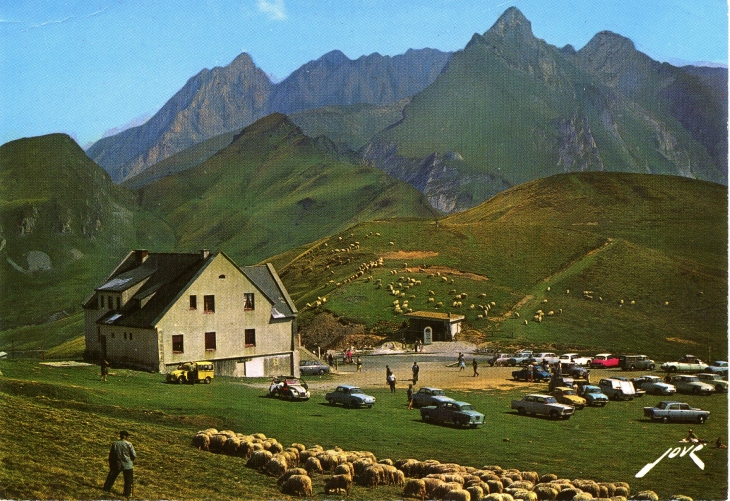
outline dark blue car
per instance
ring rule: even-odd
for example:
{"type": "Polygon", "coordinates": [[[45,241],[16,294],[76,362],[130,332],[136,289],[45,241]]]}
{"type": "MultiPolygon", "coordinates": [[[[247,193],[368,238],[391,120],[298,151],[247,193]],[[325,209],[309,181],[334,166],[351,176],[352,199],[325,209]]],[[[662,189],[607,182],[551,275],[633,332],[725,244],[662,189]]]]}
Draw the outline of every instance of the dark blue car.
{"type": "MultiPolygon", "coordinates": [[[[533,380],[538,382],[550,380],[551,374],[538,366],[533,366],[533,380]]],[[[518,370],[512,371],[512,377],[517,380],[529,381],[529,367],[524,367],[518,370]]]]}

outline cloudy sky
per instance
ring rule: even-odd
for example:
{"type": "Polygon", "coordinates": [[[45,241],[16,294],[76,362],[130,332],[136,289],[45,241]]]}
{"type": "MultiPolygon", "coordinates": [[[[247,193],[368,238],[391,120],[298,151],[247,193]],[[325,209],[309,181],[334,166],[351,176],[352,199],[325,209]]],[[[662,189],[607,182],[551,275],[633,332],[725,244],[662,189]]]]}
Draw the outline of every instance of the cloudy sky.
{"type": "Polygon", "coordinates": [[[83,147],[100,138],[105,132],[139,122],[154,114],[189,78],[205,68],[228,65],[240,52],[248,52],[256,64],[278,82],[304,63],[337,48],[353,59],[375,52],[385,55],[401,54],[409,48],[429,47],[451,52],[463,48],[474,33],[484,33],[510,5],[518,7],[531,22],[535,35],[556,46],[571,44],[579,50],[598,32],[607,29],[632,39],[638,49],[657,60],[674,64],[705,63],[728,65],[728,3],[722,0],[240,0],[0,0],[0,144],[19,138],[58,132],[69,133],[83,147]]]}

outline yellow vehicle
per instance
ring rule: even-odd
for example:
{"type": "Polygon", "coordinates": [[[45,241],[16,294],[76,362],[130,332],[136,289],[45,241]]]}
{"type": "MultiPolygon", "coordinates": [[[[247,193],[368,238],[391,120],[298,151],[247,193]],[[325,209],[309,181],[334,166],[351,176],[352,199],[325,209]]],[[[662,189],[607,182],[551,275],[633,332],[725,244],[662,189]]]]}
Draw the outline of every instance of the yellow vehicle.
{"type": "Polygon", "coordinates": [[[210,383],[214,376],[214,368],[212,362],[204,361],[190,362],[182,363],[174,370],[167,374],[167,382],[180,384],[185,383],[194,383],[198,382],[208,384],[210,383]]]}

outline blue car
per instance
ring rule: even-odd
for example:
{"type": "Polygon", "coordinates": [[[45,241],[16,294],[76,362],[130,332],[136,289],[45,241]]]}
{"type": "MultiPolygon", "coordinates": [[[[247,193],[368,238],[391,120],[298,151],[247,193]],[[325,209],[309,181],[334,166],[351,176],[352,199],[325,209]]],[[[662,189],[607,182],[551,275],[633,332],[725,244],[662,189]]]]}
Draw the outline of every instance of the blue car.
{"type": "MultiPolygon", "coordinates": [[[[533,381],[539,382],[548,380],[551,378],[551,374],[538,366],[533,366],[533,381]]],[[[512,375],[513,379],[518,380],[529,381],[529,367],[524,367],[518,370],[512,371],[512,375]]]]}
{"type": "Polygon", "coordinates": [[[592,406],[599,406],[603,407],[608,403],[609,399],[602,391],[600,387],[593,385],[583,385],[579,386],[578,395],[582,396],[586,401],[587,405],[592,406]]]}
{"type": "Polygon", "coordinates": [[[340,385],[333,391],[326,394],[325,398],[328,403],[333,406],[338,403],[342,404],[345,408],[353,408],[364,407],[371,408],[375,402],[375,397],[366,394],[358,387],[350,385],[340,385]]]}

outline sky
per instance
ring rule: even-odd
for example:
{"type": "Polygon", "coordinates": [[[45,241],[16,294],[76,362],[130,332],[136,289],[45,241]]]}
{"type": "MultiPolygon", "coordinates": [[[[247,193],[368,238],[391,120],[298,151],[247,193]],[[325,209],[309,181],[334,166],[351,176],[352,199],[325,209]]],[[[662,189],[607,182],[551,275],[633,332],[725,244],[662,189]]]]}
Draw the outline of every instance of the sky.
{"type": "Polygon", "coordinates": [[[83,148],[112,131],[141,123],[159,110],[192,76],[207,68],[227,65],[243,51],[274,81],[280,81],[303,64],[337,48],[353,59],[376,52],[393,56],[409,50],[428,47],[446,51],[460,51],[475,33],[485,33],[506,9],[516,5],[531,22],[534,35],[559,48],[569,43],[579,50],[599,31],[608,30],[632,39],[638,49],[656,60],[676,64],[728,64],[728,2],[722,0],[238,0],[0,0],[0,145],[16,139],[58,132],[70,134],[83,148]]]}

